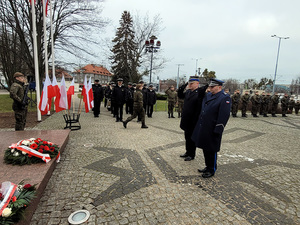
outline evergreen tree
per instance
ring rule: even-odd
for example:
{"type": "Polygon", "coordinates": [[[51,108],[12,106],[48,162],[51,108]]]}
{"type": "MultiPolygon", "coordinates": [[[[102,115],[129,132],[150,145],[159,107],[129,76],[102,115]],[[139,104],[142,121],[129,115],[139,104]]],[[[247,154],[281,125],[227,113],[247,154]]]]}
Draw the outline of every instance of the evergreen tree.
{"type": "Polygon", "coordinates": [[[114,55],[110,58],[112,61],[112,70],[114,74],[111,80],[115,81],[119,78],[123,78],[125,85],[129,81],[137,82],[133,78],[137,76],[137,68],[141,65],[136,59],[136,53],[137,45],[135,41],[135,34],[133,28],[133,21],[131,16],[129,12],[124,11],[120,20],[120,26],[117,30],[115,38],[113,40],[114,45],[111,51],[114,55]]]}

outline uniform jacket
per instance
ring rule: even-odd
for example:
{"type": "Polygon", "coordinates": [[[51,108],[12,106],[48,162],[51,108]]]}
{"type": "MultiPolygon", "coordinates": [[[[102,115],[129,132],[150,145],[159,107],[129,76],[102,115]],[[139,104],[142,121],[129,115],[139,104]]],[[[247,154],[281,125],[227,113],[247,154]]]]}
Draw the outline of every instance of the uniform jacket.
{"type": "Polygon", "coordinates": [[[134,109],[138,109],[143,107],[143,95],[141,90],[137,89],[134,93],[134,109]]]}
{"type": "Polygon", "coordinates": [[[281,106],[284,107],[288,107],[288,103],[289,101],[288,97],[284,96],[281,100],[281,106]]]}
{"type": "Polygon", "coordinates": [[[101,85],[99,84],[93,84],[92,87],[94,99],[94,102],[100,102],[102,101],[104,96],[103,95],[104,91],[103,93],[103,89],[101,85]]]}
{"type": "Polygon", "coordinates": [[[244,94],[241,99],[243,104],[247,105],[250,99],[250,95],[248,94],[244,94]]]}
{"type": "Polygon", "coordinates": [[[24,96],[25,88],[24,83],[21,82],[17,80],[15,80],[15,82],[11,85],[10,90],[10,99],[11,97],[14,101],[12,106],[13,110],[22,110],[22,103],[24,96]]]}
{"type": "Polygon", "coordinates": [[[233,95],[232,98],[232,104],[238,104],[240,100],[240,95],[241,94],[237,93],[233,95]]]}
{"type": "Polygon", "coordinates": [[[175,102],[173,103],[177,102],[177,93],[174,89],[174,91],[172,91],[169,89],[168,89],[164,92],[166,93],[168,97],[168,101],[171,102],[175,102]]]}
{"type": "Polygon", "coordinates": [[[113,89],[112,94],[112,98],[115,104],[122,105],[125,103],[126,93],[126,88],[123,86],[119,87],[121,86],[115,86],[113,89]]]}
{"type": "Polygon", "coordinates": [[[274,106],[275,105],[279,103],[279,96],[275,95],[274,94],[271,98],[271,102],[274,106]]]}
{"type": "Polygon", "coordinates": [[[156,92],[153,90],[148,89],[147,94],[147,104],[149,105],[153,105],[155,104],[157,99],[156,92]]]}
{"type": "Polygon", "coordinates": [[[201,111],[202,101],[205,95],[205,90],[207,89],[207,85],[196,89],[194,91],[188,90],[184,92],[186,85],[182,85],[178,90],[178,98],[184,98],[183,110],[182,113],[181,117],[180,128],[183,130],[188,130],[193,131],[198,119],[199,115],[201,111]]]}
{"type": "Polygon", "coordinates": [[[192,140],[194,141],[196,146],[201,148],[205,150],[216,152],[220,151],[221,141],[223,132],[228,120],[230,116],[231,100],[230,96],[226,94],[222,91],[221,91],[214,95],[210,94],[212,93],[207,93],[204,98],[202,104],[201,114],[200,115],[192,136],[192,140]]]}

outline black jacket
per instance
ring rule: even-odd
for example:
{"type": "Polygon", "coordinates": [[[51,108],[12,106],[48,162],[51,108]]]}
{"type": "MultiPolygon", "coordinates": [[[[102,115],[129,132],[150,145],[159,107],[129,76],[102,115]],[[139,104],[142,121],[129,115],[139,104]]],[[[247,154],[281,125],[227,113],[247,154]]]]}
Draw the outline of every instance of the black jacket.
{"type": "Polygon", "coordinates": [[[156,94],[156,93],[153,89],[152,91],[148,89],[147,96],[147,104],[149,105],[153,105],[155,104],[157,99],[156,94]]]}
{"type": "Polygon", "coordinates": [[[125,87],[124,86],[118,87],[120,86],[115,86],[112,92],[112,99],[116,104],[120,104],[120,105],[125,103],[126,95],[127,92],[125,87]]]}

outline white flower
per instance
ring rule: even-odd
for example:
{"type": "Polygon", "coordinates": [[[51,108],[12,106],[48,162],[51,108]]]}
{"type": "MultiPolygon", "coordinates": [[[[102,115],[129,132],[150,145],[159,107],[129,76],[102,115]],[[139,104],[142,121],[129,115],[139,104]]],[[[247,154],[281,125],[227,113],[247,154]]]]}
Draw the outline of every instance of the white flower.
{"type": "Polygon", "coordinates": [[[24,155],[28,154],[26,152],[22,151],[22,154],[24,155]]]}
{"type": "Polygon", "coordinates": [[[35,140],[35,138],[31,138],[28,140],[33,141],[35,140]]]}
{"type": "Polygon", "coordinates": [[[17,188],[18,191],[21,192],[22,192],[23,188],[23,185],[18,185],[17,188]]]}
{"type": "Polygon", "coordinates": [[[2,212],[2,217],[9,217],[10,216],[12,212],[11,208],[5,208],[2,212]]]}
{"type": "Polygon", "coordinates": [[[23,140],[25,141],[22,141],[22,145],[24,145],[29,146],[31,142],[27,140],[23,140]]]}
{"type": "Polygon", "coordinates": [[[13,149],[15,148],[11,149],[11,153],[14,153],[15,149],[13,149]]]}
{"type": "Polygon", "coordinates": [[[20,155],[18,154],[20,153],[16,152],[12,155],[16,157],[20,155]]]}

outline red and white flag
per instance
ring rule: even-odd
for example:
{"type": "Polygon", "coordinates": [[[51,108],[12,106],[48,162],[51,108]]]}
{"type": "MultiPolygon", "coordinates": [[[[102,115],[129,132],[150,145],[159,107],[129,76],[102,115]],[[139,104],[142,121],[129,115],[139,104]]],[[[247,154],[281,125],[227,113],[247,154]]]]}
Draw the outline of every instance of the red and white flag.
{"type": "Polygon", "coordinates": [[[49,103],[48,96],[48,92],[51,92],[51,82],[49,77],[47,73],[46,76],[46,78],[44,84],[43,89],[40,100],[39,105],[39,110],[40,110],[42,115],[46,115],[48,113],[49,109],[49,103]]]}
{"type": "Polygon", "coordinates": [[[91,81],[91,77],[89,78],[88,89],[89,99],[90,103],[90,107],[93,108],[94,107],[93,94],[92,85],[91,81]]]}
{"type": "Polygon", "coordinates": [[[68,108],[67,94],[65,81],[64,74],[62,77],[60,88],[60,94],[61,94],[59,103],[59,107],[65,110],[66,109],[68,108]]]}
{"type": "Polygon", "coordinates": [[[83,96],[83,100],[85,104],[85,109],[86,113],[90,111],[91,108],[90,105],[88,90],[87,78],[85,74],[84,83],[84,85],[83,86],[81,95],[83,96]]]}
{"type": "Polygon", "coordinates": [[[68,105],[68,109],[72,108],[71,107],[71,99],[74,94],[74,77],[69,88],[67,92],[68,105]]]}

